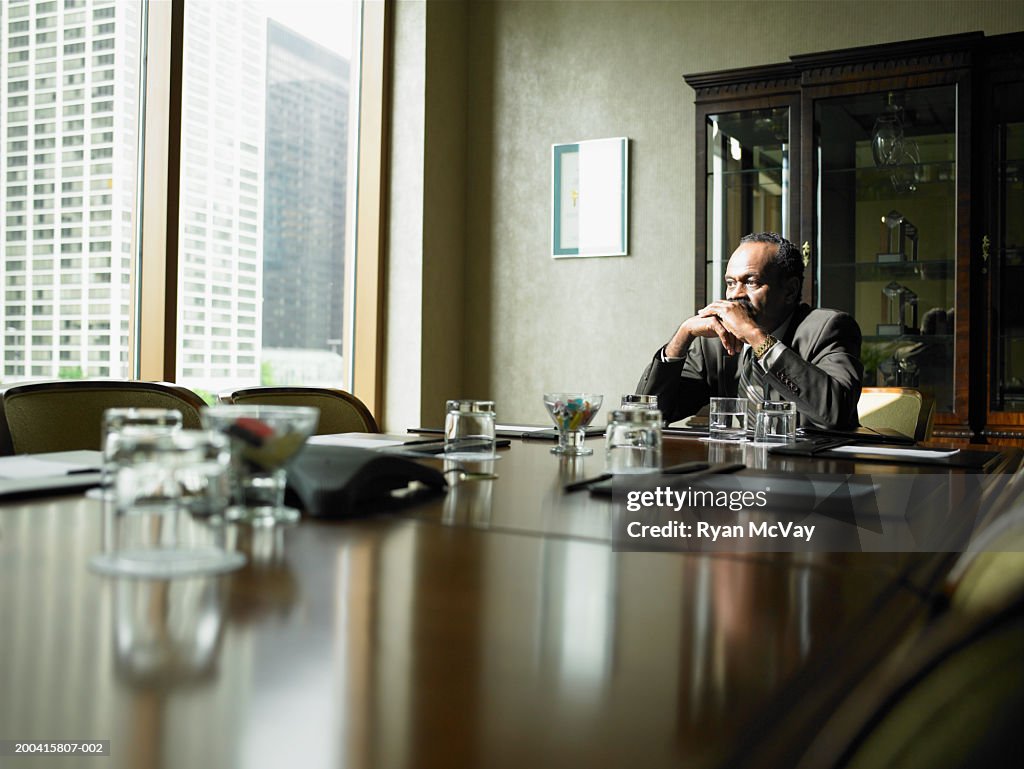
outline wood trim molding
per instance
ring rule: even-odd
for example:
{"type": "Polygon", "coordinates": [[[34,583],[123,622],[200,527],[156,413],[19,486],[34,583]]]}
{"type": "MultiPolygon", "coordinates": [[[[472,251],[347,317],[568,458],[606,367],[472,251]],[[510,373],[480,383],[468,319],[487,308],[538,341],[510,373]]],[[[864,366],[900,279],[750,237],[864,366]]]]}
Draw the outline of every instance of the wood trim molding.
{"type": "Polygon", "coordinates": [[[142,208],[135,213],[141,220],[141,242],[138,249],[140,290],[132,293],[138,298],[130,323],[130,337],[137,340],[130,353],[129,370],[143,380],[174,380],[176,371],[178,225],[180,173],[180,131],[184,21],[184,0],[173,0],[169,3],[147,3],[147,53],[145,59],[145,107],[143,130],[142,208]]]}
{"type": "Polygon", "coordinates": [[[357,157],[358,194],[355,230],[354,309],[351,315],[354,323],[353,348],[348,354],[353,366],[352,392],[365,403],[379,424],[384,424],[383,372],[385,331],[384,294],[386,283],[386,246],[388,153],[386,139],[389,133],[392,2],[363,2],[359,111],[359,141],[357,157]]]}
{"type": "Polygon", "coordinates": [[[799,71],[803,85],[841,81],[875,79],[893,76],[898,69],[900,77],[920,72],[962,68],[970,65],[974,53],[985,38],[981,31],[961,34],[915,40],[891,44],[885,44],[791,56],[792,65],[799,71]]]}
{"type": "Polygon", "coordinates": [[[800,86],[799,74],[790,62],[756,67],[693,74],[684,76],[684,81],[696,91],[696,103],[706,100],[719,100],[798,91],[800,86]]]}

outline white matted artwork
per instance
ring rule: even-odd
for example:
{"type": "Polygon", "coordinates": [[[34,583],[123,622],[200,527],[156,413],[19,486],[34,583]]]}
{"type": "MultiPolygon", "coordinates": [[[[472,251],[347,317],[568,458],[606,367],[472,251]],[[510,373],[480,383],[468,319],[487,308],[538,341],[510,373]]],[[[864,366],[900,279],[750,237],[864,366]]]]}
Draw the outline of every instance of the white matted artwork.
{"type": "Polygon", "coordinates": [[[622,256],[628,254],[628,137],[613,138],[552,145],[552,256],[556,258],[570,257],[622,256]]]}

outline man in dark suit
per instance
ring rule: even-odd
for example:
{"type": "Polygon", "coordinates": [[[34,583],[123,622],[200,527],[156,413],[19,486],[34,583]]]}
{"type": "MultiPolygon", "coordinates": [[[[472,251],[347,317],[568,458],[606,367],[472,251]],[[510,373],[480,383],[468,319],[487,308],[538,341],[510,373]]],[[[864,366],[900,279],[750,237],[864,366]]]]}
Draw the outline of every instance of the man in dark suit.
{"type": "Polygon", "coordinates": [[[863,367],[860,360],[861,332],[855,320],[845,313],[824,309],[813,309],[799,301],[805,267],[798,247],[773,232],[746,235],[728,262],[725,278],[727,298],[713,302],[682,323],[670,341],[656,353],[637,386],[637,393],[657,395],[666,423],[694,414],[714,396],[747,397],[752,403],[762,399],[795,401],[801,423],[832,429],[856,428],[863,367]]]}

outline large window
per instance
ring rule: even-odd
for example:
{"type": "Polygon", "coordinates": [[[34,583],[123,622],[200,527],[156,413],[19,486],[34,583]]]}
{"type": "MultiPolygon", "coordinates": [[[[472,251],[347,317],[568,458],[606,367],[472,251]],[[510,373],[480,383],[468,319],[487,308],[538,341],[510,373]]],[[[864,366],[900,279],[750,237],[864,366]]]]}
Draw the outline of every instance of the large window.
{"type": "Polygon", "coordinates": [[[35,378],[124,376],[174,380],[210,394],[242,385],[292,383],[352,388],[354,233],[356,130],[360,120],[361,7],[358,0],[197,0],[144,3],[133,0],[5,0],[0,9],[0,127],[3,131],[0,260],[4,338],[0,375],[4,383],[35,378]]]}
{"type": "Polygon", "coordinates": [[[178,283],[177,380],[207,392],[254,384],[294,384],[347,386],[343,357],[346,191],[353,7],[348,3],[270,2],[263,4],[222,0],[215,2],[188,2],[185,7],[178,283]]]}
{"type": "Polygon", "coordinates": [[[5,0],[0,35],[0,126],[2,133],[0,204],[4,221],[0,243],[0,274],[4,293],[0,314],[3,330],[0,376],[5,383],[41,378],[122,377],[128,375],[128,336],[135,244],[140,91],[138,86],[142,44],[140,3],[105,0],[5,0]]]}

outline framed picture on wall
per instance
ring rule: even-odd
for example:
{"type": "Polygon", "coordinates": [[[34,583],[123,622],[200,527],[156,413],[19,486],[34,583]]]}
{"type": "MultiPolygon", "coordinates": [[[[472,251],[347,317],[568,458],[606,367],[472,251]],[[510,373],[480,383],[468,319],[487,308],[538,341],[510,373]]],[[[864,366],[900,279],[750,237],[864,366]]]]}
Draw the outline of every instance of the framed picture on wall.
{"type": "Polygon", "coordinates": [[[622,256],[628,254],[628,137],[613,138],[552,145],[552,256],[556,258],[572,257],[622,256]]]}

